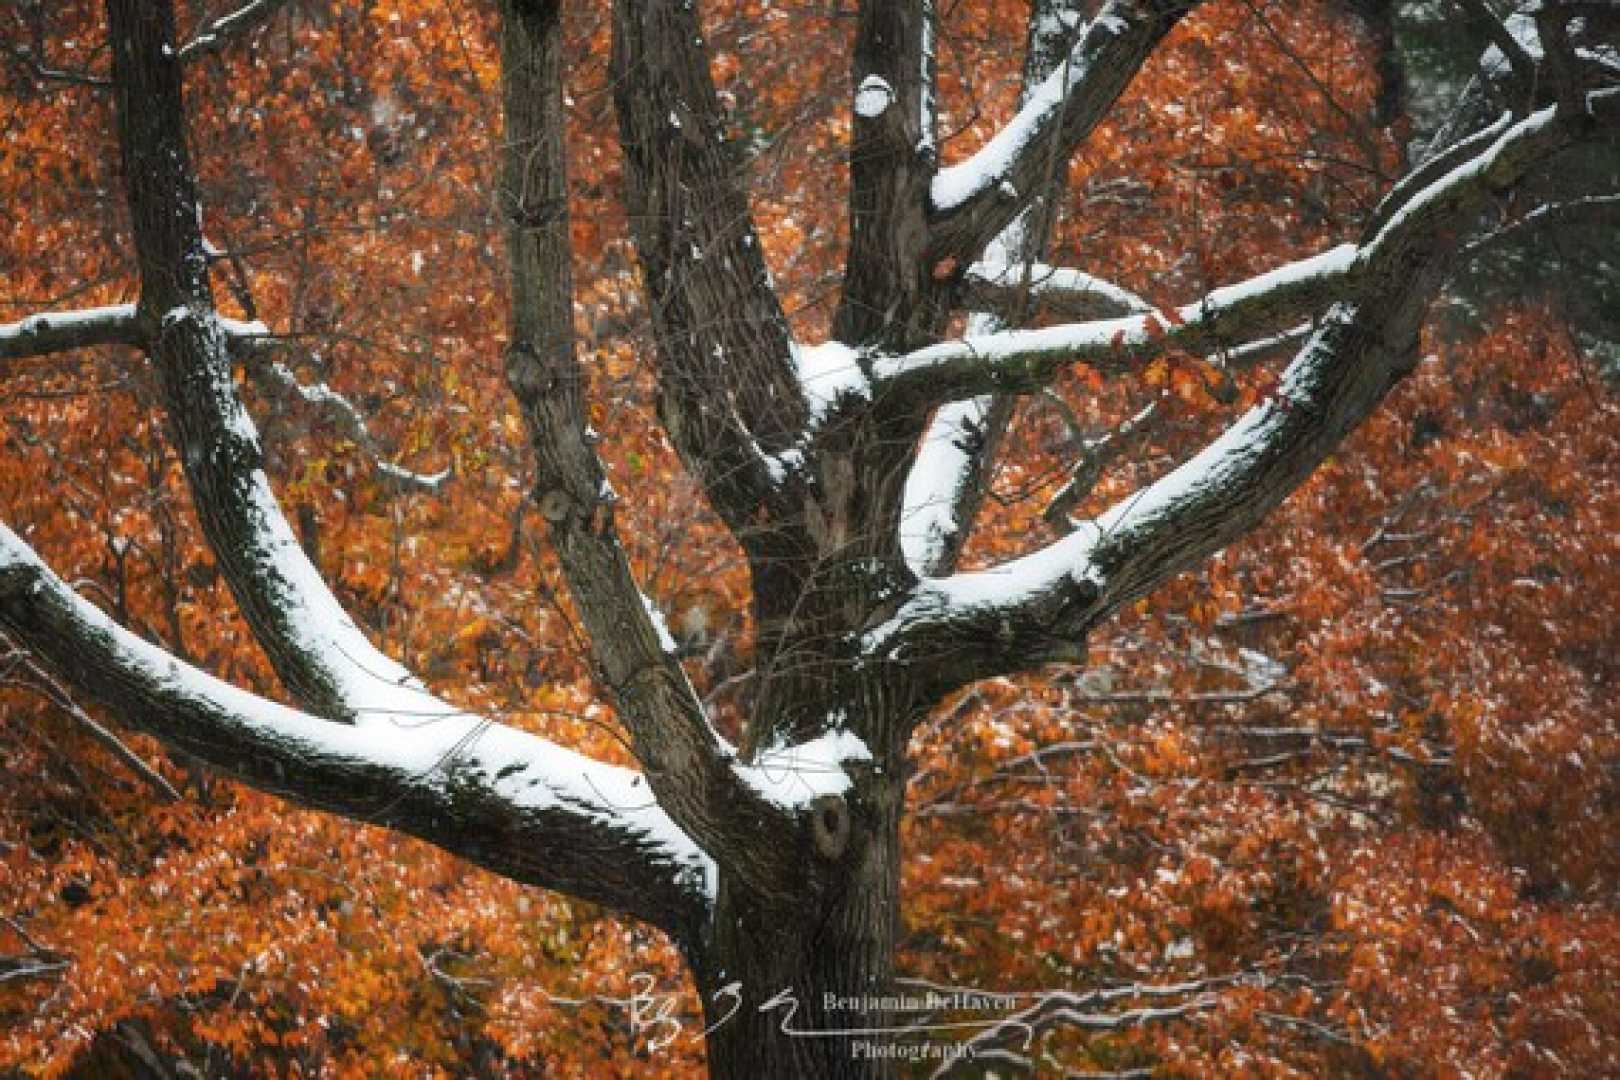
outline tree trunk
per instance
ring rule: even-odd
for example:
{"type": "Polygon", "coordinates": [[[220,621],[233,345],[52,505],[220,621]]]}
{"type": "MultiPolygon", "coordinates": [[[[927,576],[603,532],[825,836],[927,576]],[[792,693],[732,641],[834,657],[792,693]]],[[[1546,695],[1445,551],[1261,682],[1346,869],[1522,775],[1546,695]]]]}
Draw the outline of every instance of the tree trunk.
{"type": "Polygon", "coordinates": [[[762,1078],[865,1078],[895,1076],[894,1036],[885,1030],[906,1019],[883,1007],[882,998],[893,994],[893,964],[896,945],[900,856],[898,829],[903,782],[880,777],[853,802],[850,848],[820,891],[795,910],[767,909],[723,879],[708,939],[689,953],[704,1009],[710,1075],[721,1080],[758,1080],[762,1078]]]}

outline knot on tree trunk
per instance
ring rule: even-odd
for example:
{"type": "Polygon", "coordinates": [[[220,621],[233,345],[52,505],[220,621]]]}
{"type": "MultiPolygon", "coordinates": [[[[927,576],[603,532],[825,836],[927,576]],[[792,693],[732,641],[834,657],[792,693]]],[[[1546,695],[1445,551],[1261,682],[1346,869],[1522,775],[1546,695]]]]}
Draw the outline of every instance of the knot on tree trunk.
{"type": "Polygon", "coordinates": [[[817,855],[828,861],[837,860],[847,848],[851,832],[851,823],[849,809],[844,799],[836,795],[822,795],[811,801],[810,808],[810,825],[812,839],[817,855]]]}

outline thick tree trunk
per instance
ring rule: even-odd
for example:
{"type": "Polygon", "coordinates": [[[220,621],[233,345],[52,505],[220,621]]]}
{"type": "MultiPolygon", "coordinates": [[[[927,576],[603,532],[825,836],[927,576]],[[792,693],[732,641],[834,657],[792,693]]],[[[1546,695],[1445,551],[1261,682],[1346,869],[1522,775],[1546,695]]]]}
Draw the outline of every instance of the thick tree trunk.
{"type": "Polygon", "coordinates": [[[900,783],[885,780],[860,803],[848,859],[821,895],[809,896],[798,910],[768,909],[756,903],[751,896],[723,881],[708,939],[691,952],[698,989],[704,1003],[710,1076],[723,1080],[758,1080],[762,1078],[867,1078],[895,1076],[894,1036],[886,1031],[904,1019],[883,1008],[881,998],[893,994],[893,966],[898,926],[900,783]]]}

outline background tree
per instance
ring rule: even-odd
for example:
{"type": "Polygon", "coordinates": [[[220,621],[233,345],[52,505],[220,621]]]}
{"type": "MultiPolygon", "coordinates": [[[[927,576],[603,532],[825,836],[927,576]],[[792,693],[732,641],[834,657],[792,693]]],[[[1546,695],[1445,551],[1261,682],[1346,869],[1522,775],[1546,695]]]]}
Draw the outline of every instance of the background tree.
{"type": "MultiPolygon", "coordinates": [[[[956,872],[913,878],[912,970],[962,979],[964,960],[991,964],[1009,985],[1112,985],[1102,998],[1035,1001],[1052,1055],[1110,1066],[1199,1059],[1235,1043],[1309,1065],[1311,1054],[1400,1052],[1371,1027],[1340,1035],[1373,979],[1395,1009],[1404,991],[1372,949],[1284,945],[1330,893],[1339,941],[1395,939],[1368,913],[1405,895],[1354,854],[1366,831],[1306,808],[1375,792],[1382,774],[1219,782],[1222,824],[1171,849],[1145,823],[1198,821],[1197,773],[1248,772],[1151,707],[1262,703],[1284,693],[1265,657],[1208,644],[1223,618],[1255,634],[1254,597],[1288,595],[1299,619],[1328,585],[1262,550],[1211,571],[1190,623],[1125,664],[1112,640],[1051,687],[1011,680],[1036,664],[1074,665],[1104,620],[1248,529],[1326,456],[1412,364],[1426,301],[1490,222],[1480,212],[1564,146],[1614,131],[1602,39],[1551,49],[1539,93],[1413,173],[1375,210],[1394,156],[1354,118],[1372,112],[1370,68],[1325,13],[1109,4],[1092,21],[1036,9],[1022,110],[993,137],[1018,88],[981,75],[1008,35],[1005,11],[966,7],[935,28],[928,5],[872,5],[856,18],[852,73],[804,61],[804,22],[739,7],[701,38],[689,12],[658,4],[616,12],[614,70],[625,172],[599,173],[587,123],[564,155],[563,112],[604,107],[602,94],[564,97],[555,9],[507,11],[499,69],[477,22],[380,7],[367,19],[301,10],[268,28],[204,110],[208,147],[246,139],[259,153],[200,155],[209,207],[196,213],[178,78],[229,61],[220,44],[276,4],[172,33],[160,8],[109,4],[112,67],[65,73],[38,43],[12,52],[25,87],[60,78],[114,81],[122,181],[94,181],[62,100],[37,99],[7,134],[11,165],[37,189],[9,300],[57,294],[71,280],[121,301],[135,253],[140,301],[7,326],[6,360],[77,346],[136,343],[150,361],[96,360],[102,393],[83,395],[85,372],[22,364],[8,447],[37,471],[6,497],[24,536],[103,582],[109,623],[8,532],[4,623],[55,675],[14,653],[11,669],[62,706],[70,685],[177,748],[295,799],[419,834],[510,877],[607,904],[671,933],[719,1018],[738,979],[746,1006],[714,1035],[711,1066],[750,1075],[863,1068],[838,1041],[772,1038],[783,1013],[756,1007],[788,987],[814,1027],[823,998],[891,984],[907,758],[918,763],[909,840],[933,866],[1034,836],[1072,886],[1032,891],[1040,859],[995,884],[956,872]],[[531,426],[535,494],[558,560],[524,578],[517,430],[497,401],[486,336],[499,301],[416,283],[430,263],[489,272],[490,206],[507,226],[512,319],[506,371],[531,426]],[[771,28],[798,43],[788,86],[844,86],[854,111],[751,93],[738,58],[771,28]],[[791,182],[780,147],[837,148],[850,124],[848,242],[820,186],[791,182]],[[589,691],[616,707],[642,776],[565,754],[520,730],[591,745],[589,691]],[[1270,38],[1280,70],[1348,71],[1317,117],[1246,69],[1255,39],[1270,38]],[[504,80],[506,170],[493,200],[478,204],[480,105],[498,70],[504,80]],[[276,692],[239,646],[257,636],[299,714],[194,675],[114,623],[268,694],[276,692]],[[651,391],[686,478],[615,504],[604,477],[675,476],[658,435],[616,421],[651,391]],[[1060,249],[1135,289],[1037,264],[1071,150],[1081,171],[1060,249]],[[431,697],[351,624],[312,566],[319,564],[392,653],[433,676],[469,675],[453,704],[431,697]],[[649,304],[637,298],[624,254],[595,253],[616,219],[569,217],[622,186],[649,304]],[[679,529],[700,489],[734,539],[727,576],[679,529]],[[1152,676],[1168,648],[1194,657],[1208,686],[1118,690],[1126,671],[1152,676]],[[261,311],[320,346],[335,394],[251,320],[261,311]],[[1108,1029],[1213,1011],[1203,1033],[1116,1043],[1108,1029]],[[1275,331],[1305,345],[1276,387],[1244,346],[1275,331]],[[1049,766],[1084,758],[1022,807],[979,800],[1049,766]],[[1349,234],[1361,239],[1229,293],[1208,290],[1349,234]],[[627,330],[650,319],[658,386],[642,386],[627,330]],[[569,244],[586,255],[581,328],[568,307],[569,244]],[[1229,433],[1172,474],[1231,403],[1247,410],[1229,433]],[[592,659],[547,654],[576,619],[591,635],[592,659]],[[372,176],[376,197],[336,203],[275,193],[350,189],[372,176]],[[443,72],[469,97],[455,110],[413,80],[443,72]],[[688,641],[666,640],[635,582],[638,573],[688,641]],[[1049,809],[1102,813],[1129,810],[1048,836],[1049,809]],[[617,535],[614,515],[663,510],[663,528],[617,535]],[[727,132],[746,153],[761,228],[754,228],[727,132]],[[329,260],[371,248],[375,278],[341,275],[329,260]],[[1004,334],[1034,310],[1090,321],[1004,334]],[[1338,959],[1355,993],[1338,1000],[1322,964],[1338,959]],[[269,492],[267,462],[300,528],[296,536],[269,492]],[[564,186],[563,158],[586,163],[584,191],[564,186]],[[1281,192],[1299,200],[1300,217],[1268,220],[1281,192]],[[926,823],[954,817],[969,836],[935,837],[926,823]],[[245,620],[220,622],[228,586],[245,620]],[[262,443],[237,398],[267,417],[262,443]],[[195,522],[168,497],[189,486],[195,522]],[[99,190],[109,215],[76,212],[99,190]],[[580,329],[595,364],[574,366],[580,329]]],[[[1431,785],[1430,725],[1460,738],[1473,816],[1513,837],[1524,806],[1498,784],[1506,683],[1420,711],[1393,703],[1449,689],[1445,652],[1375,691],[1348,660],[1385,633],[1390,656],[1417,638],[1374,625],[1310,640],[1300,675],[1319,714],[1257,729],[1305,768],[1325,748],[1398,761],[1431,785]],[[1395,724],[1344,731],[1337,710],[1395,724]]],[[[241,970],[206,964],[153,979],[202,1020],[192,1034],[236,1055],[349,1049],[293,991],[246,1022],[237,1005],[288,930],[340,946],[369,915],[281,889],[276,935],[261,922],[241,970]]],[[[1603,409],[1542,401],[1553,381],[1505,389],[1506,413],[1471,417],[1501,469],[1528,460],[1604,460],[1603,409]]],[[[468,1029],[477,996],[455,940],[421,950],[434,999],[413,1054],[510,1055],[540,1052],[497,1015],[468,1029]]],[[[1431,514],[1440,532],[1475,529],[1483,511],[1440,460],[1390,471],[1389,525],[1357,539],[1369,552],[1413,542],[1400,522],[1431,514]]],[[[1390,867],[1471,920],[1514,921],[1511,878],[1481,896],[1444,888],[1493,856],[1467,828],[1461,843],[1410,842],[1390,867]]],[[[1534,765],[1569,737],[1577,763],[1551,821],[1611,812],[1613,736],[1573,693],[1534,765]]],[[[85,870],[107,853],[71,852],[45,876],[24,872],[63,841],[46,831],[9,851],[30,891],[110,924],[145,901],[85,870]]],[[[1601,501],[1562,533],[1514,639],[1581,595],[1613,540],[1601,501]]],[[[1605,607],[1596,597],[1573,637],[1554,634],[1518,688],[1562,670],[1573,692],[1602,686],[1605,607]]],[[[246,857],[194,888],[253,896],[287,868],[278,817],[250,801],[246,857]]],[[[1497,987],[1496,963],[1566,995],[1600,980],[1527,935],[1472,980],[1497,987]]],[[[1601,889],[1613,871],[1594,849],[1539,872],[1540,890],[1601,889]]],[[[1483,388],[1511,378],[1521,338],[1567,369],[1568,348],[1527,315],[1483,388]]],[[[1495,603],[1523,585],[1457,595],[1444,579],[1389,584],[1392,599],[1495,603]]],[[[29,900],[13,928],[39,974],[62,970],[29,900]]],[[[175,825],[120,855],[139,864],[200,844],[175,825]]],[[[67,10],[47,40],[91,52],[92,16],[67,10]]],[[[1456,410],[1455,386],[1419,375],[1434,408],[1425,439],[1456,410]]],[[[345,1016],[400,997],[355,974],[345,1016]]],[[[1530,1043],[1601,1055],[1591,1033],[1551,1032],[1530,1043]]],[[[1404,549],[1370,563],[1385,575],[1423,574],[1424,560],[1404,549]]],[[[1531,547],[1469,536],[1511,573],[1531,547]]],[[[1599,942],[1611,923],[1564,909],[1576,941],[1599,942]]],[[[444,864],[398,882],[413,902],[444,864]]],[[[559,964],[579,955],[565,935],[544,949],[559,964]]],[[[459,936],[497,936],[462,910],[459,936]]],[[[1427,920],[1394,920],[1423,949],[1427,920]]],[[[819,26],[837,56],[845,23],[819,26]]],[[[1426,813],[1456,800],[1443,779],[1426,813]]]]}

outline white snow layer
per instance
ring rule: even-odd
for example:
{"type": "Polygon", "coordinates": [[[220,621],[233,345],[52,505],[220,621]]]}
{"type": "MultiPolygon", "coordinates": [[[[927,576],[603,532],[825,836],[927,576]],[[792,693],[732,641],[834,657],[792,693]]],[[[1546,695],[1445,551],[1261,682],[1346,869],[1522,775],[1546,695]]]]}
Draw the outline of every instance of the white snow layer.
{"type": "Polygon", "coordinates": [[[858,736],[843,728],[835,728],[808,742],[790,747],[777,746],[764,751],[752,765],[737,766],[737,772],[745,782],[767,800],[791,812],[802,808],[821,795],[839,795],[849,788],[851,779],[843,767],[844,763],[872,761],[870,750],[858,736]]]}

